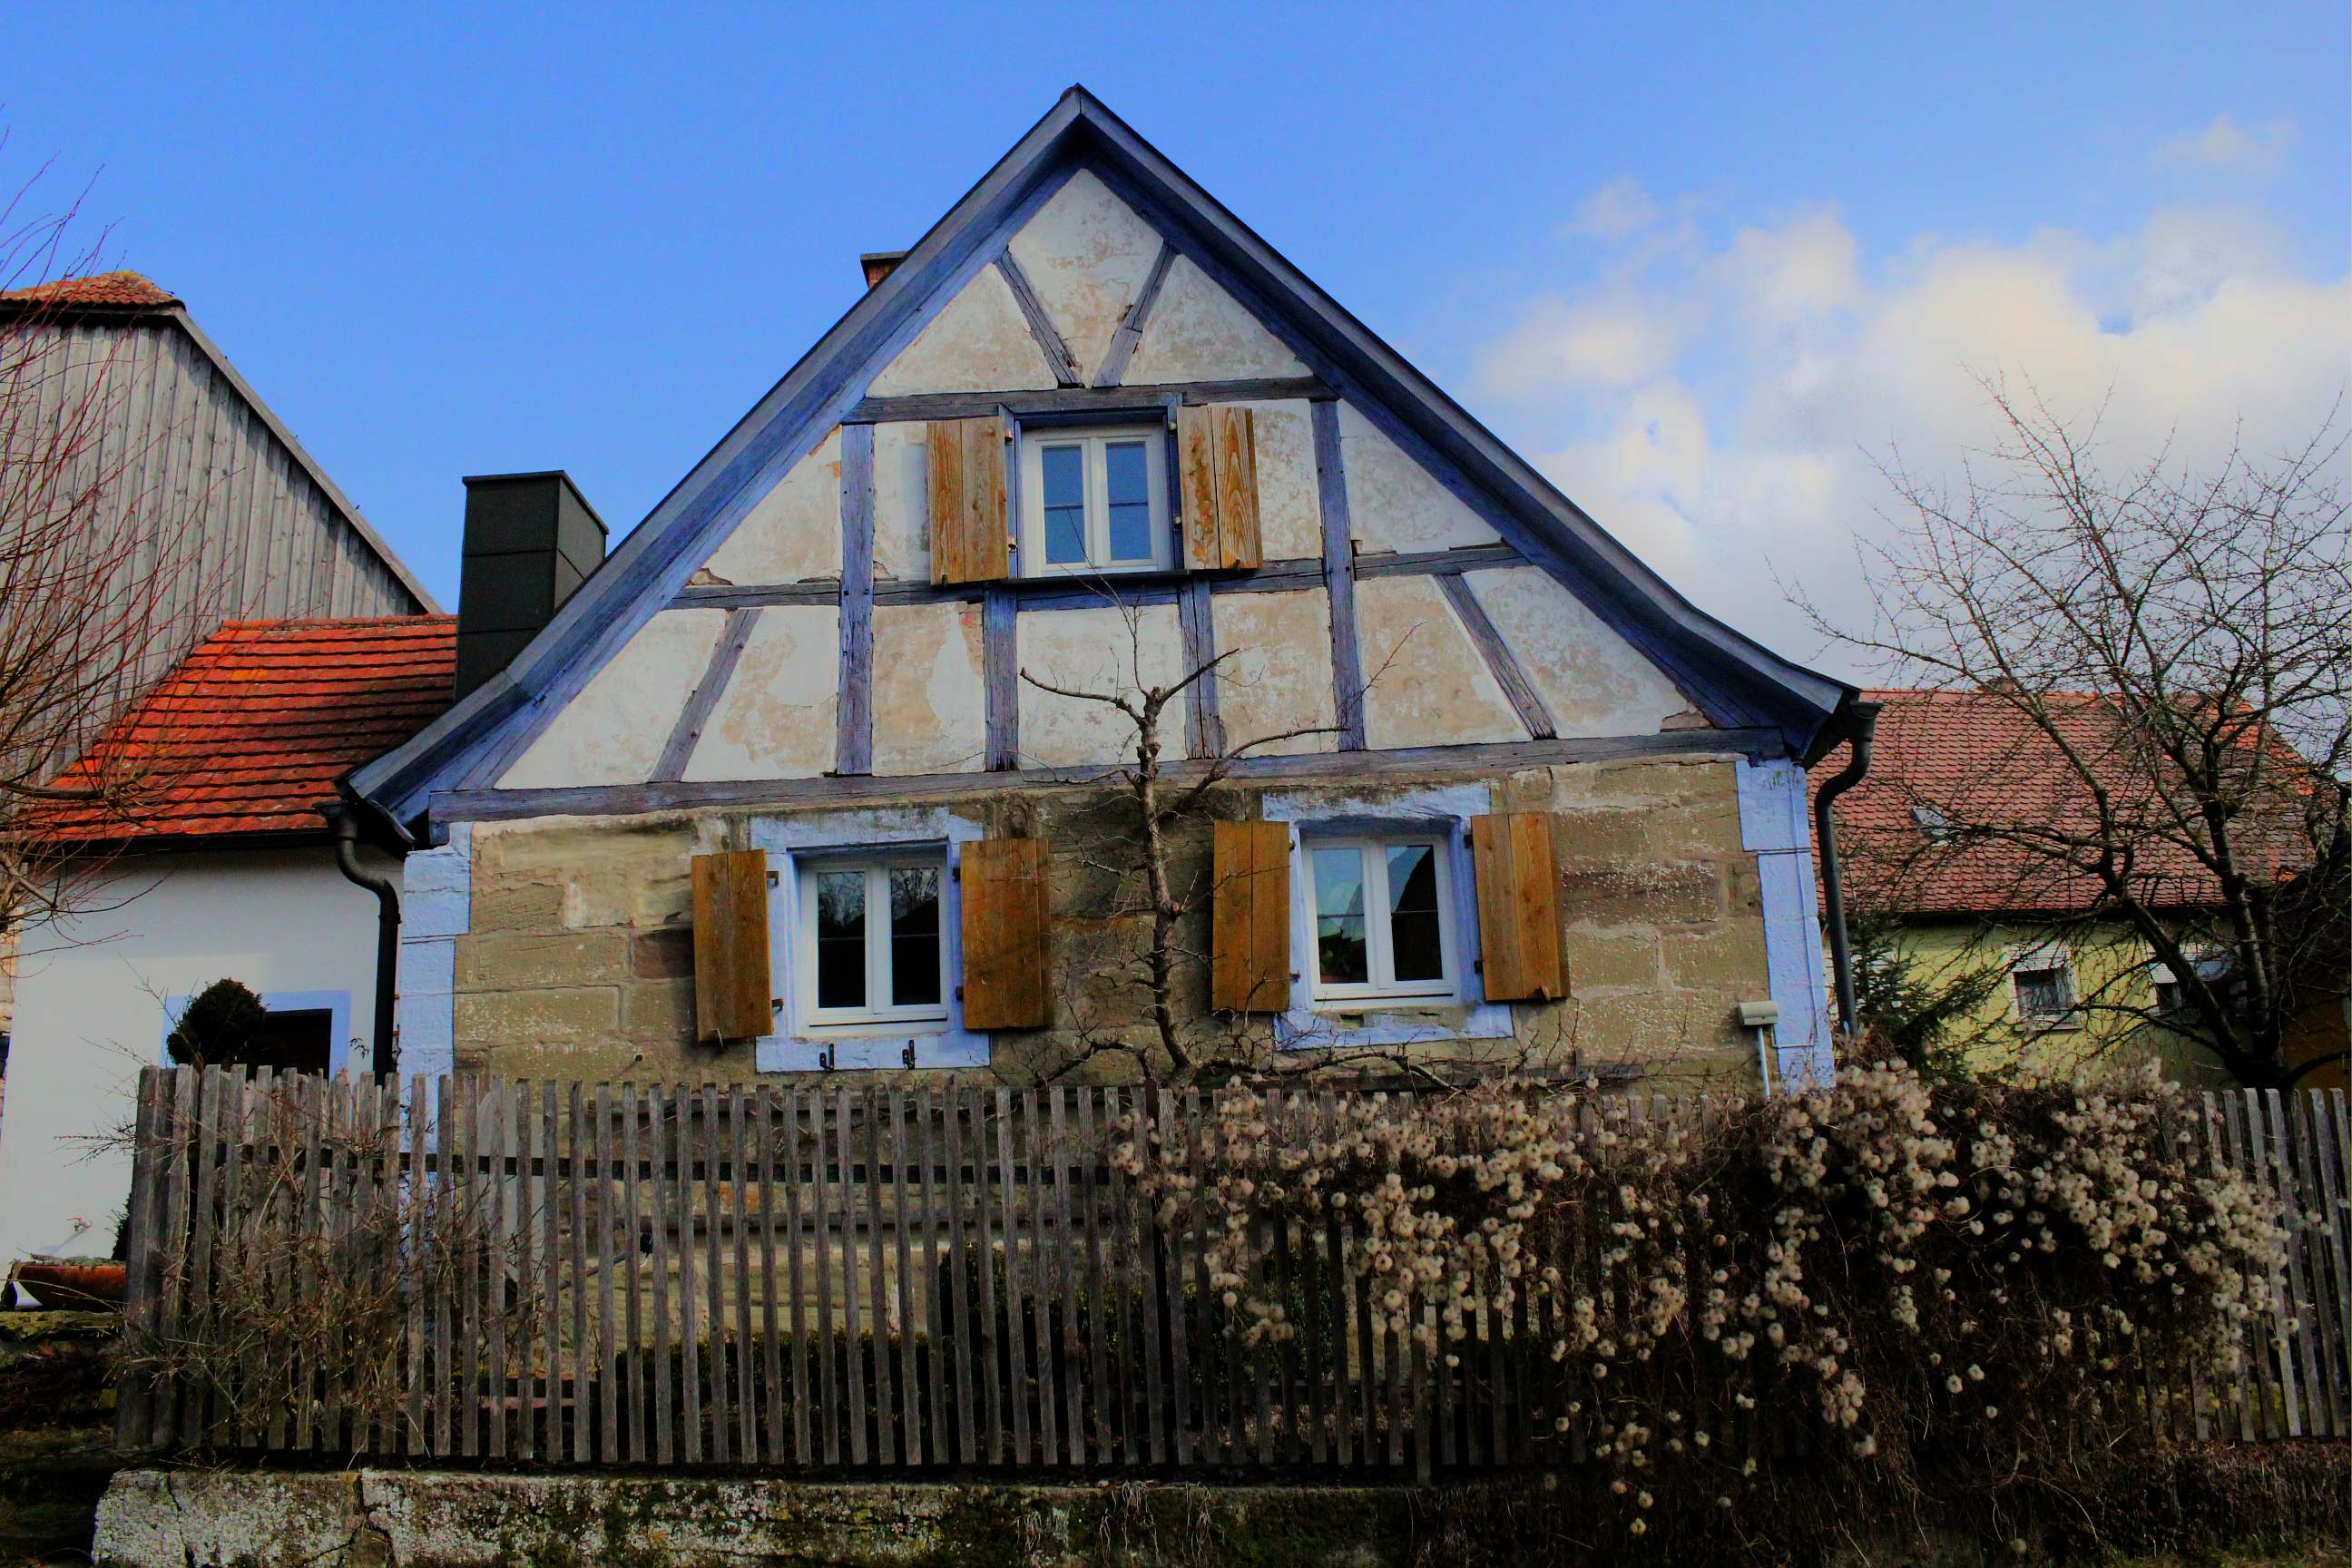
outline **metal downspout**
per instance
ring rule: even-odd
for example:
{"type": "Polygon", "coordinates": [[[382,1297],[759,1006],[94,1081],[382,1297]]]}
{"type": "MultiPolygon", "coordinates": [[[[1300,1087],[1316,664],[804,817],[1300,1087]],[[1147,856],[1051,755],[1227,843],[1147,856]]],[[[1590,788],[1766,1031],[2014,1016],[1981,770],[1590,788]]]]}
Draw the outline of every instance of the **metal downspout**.
{"type": "Polygon", "coordinates": [[[385,1077],[397,1070],[394,1047],[397,970],[401,914],[398,889],[388,879],[363,870],[358,859],[358,825],[348,805],[322,807],[332,827],[336,866],[346,879],[375,894],[379,906],[373,1008],[372,1072],[385,1077]]]}
{"type": "Polygon", "coordinates": [[[1868,774],[1875,726],[1882,704],[1859,700],[1850,706],[1846,738],[1852,744],[1849,764],[1822,786],[1814,800],[1816,841],[1819,847],[1840,1034],[1849,1036],[1855,1032],[1855,994],[1832,805],[1836,798],[1868,774]]]}

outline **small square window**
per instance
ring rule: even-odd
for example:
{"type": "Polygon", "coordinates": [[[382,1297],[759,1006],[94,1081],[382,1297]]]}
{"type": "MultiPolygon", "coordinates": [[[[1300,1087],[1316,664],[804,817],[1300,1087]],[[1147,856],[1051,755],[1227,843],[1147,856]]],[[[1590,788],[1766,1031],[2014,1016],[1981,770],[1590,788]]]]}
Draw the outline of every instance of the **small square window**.
{"type": "Polygon", "coordinates": [[[798,866],[800,1031],[812,1034],[897,1033],[947,1023],[949,986],[942,921],[945,857],[935,850],[903,854],[810,858],[798,866]]]}
{"type": "Polygon", "coordinates": [[[1173,543],[1166,468],[1165,432],[1155,426],[1094,429],[1052,429],[1024,434],[1021,442],[1022,559],[1027,575],[1143,571],[1172,567],[1173,543]]]}
{"type": "Polygon", "coordinates": [[[2047,1026],[2072,1022],[2075,1003],[2069,963],[2063,955],[2042,954],[2015,963],[2011,972],[2018,1017],[2021,1022],[2047,1026]]]}
{"type": "Polygon", "coordinates": [[[1384,837],[1307,839],[1306,894],[1313,941],[1315,1001],[1344,1005],[1396,1000],[1444,1000],[1457,994],[1458,977],[1448,866],[1449,847],[1442,838],[1384,837]]]}

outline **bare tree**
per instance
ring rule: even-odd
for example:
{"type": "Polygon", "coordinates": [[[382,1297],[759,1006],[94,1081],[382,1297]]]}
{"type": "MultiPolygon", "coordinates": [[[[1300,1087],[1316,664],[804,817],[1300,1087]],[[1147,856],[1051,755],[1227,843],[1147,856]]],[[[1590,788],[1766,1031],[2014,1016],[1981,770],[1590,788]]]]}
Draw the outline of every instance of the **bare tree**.
{"type": "Polygon", "coordinates": [[[76,295],[57,281],[94,271],[97,247],[69,247],[76,211],[35,211],[36,174],[0,206],[0,939],[67,910],[103,861],[96,848],[118,837],[154,784],[152,765],[134,745],[102,743],[109,724],[151,668],[153,648],[166,634],[171,588],[185,569],[179,531],[165,526],[136,488],[151,437],[123,417],[129,387],[115,361],[128,334],[74,331],[76,295]]]}
{"type": "Polygon", "coordinates": [[[1990,451],[1972,454],[1955,492],[1890,459],[1881,467],[1903,503],[1891,542],[1864,546],[1862,566],[1877,614],[1867,629],[1840,627],[1800,593],[1797,601],[1828,636],[1885,668],[1895,683],[1971,693],[1996,716],[1961,770],[1905,784],[1924,830],[1857,845],[1895,906],[1940,876],[1997,872],[2003,908],[2042,912],[2051,935],[2129,932],[2171,975],[2171,987],[2151,1005],[2144,983],[2100,985],[2079,1005],[2184,1035],[2244,1083],[2290,1085],[2336,1052],[2302,1060],[2297,1027],[2323,1020],[2341,1049],[2347,854],[2346,786],[2352,749],[2352,582],[2344,495],[2333,473],[2344,449],[2334,413],[2303,446],[2270,458],[2232,447],[2201,474],[2177,463],[2168,447],[2117,476],[2099,463],[2097,418],[2068,422],[2033,395],[1985,378],[2000,434],[1990,451]]]}

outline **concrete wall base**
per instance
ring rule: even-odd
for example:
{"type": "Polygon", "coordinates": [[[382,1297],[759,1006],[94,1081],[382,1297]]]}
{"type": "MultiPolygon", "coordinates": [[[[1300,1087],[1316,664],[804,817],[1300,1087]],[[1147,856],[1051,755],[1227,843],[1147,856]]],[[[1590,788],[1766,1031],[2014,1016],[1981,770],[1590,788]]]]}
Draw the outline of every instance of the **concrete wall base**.
{"type": "Polygon", "coordinates": [[[627,1564],[634,1568],[760,1564],[1041,1568],[1107,1563],[1214,1565],[1277,1563],[1285,1568],[1379,1568],[1406,1561],[1412,1529],[1404,1489],[816,1483],[761,1477],[561,1476],[446,1471],[207,1471],[146,1468],[117,1474],[99,1510],[93,1560],[114,1568],[456,1568],[497,1564],[627,1564]]]}

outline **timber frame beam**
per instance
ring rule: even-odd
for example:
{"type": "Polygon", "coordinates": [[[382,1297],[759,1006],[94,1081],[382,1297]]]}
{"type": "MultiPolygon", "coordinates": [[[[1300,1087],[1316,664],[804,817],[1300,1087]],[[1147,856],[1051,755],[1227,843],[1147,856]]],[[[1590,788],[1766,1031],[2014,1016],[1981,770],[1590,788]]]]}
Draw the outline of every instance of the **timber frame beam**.
{"type": "MultiPolygon", "coordinates": [[[[797,779],[691,782],[661,781],[641,784],[453,791],[436,796],[431,809],[439,823],[511,820],[548,816],[614,816],[694,808],[804,808],[859,805],[890,805],[994,795],[1010,785],[1092,786],[1119,780],[1122,767],[1115,763],[1089,766],[959,772],[916,775],[822,775],[797,779]]],[[[1682,730],[1643,736],[1559,739],[1456,746],[1246,756],[1226,765],[1227,776],[1236,783],[1329,784],[1336,786],[1456,777],[1486,778],[1509,770],[1642,757],[1706,756],[1770,760],[1788,755],[1784,736],[1777,728],[1682,730]]],[[[1163,763],[1164,776],[1180,783],[1197,776],[1212,763],[1191,759],[1163,763]]]]}

